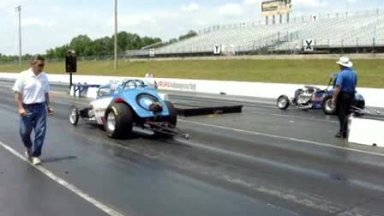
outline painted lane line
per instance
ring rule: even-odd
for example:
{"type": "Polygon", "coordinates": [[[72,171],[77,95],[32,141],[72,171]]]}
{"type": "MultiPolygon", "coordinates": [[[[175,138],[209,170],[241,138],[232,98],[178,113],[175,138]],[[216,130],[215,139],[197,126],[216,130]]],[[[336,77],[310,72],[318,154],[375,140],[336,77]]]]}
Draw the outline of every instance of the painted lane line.
{"type": "Polygon", "coordinates": [[[48,177],[57,183],[75,194],[81,198],[85,200],[99,209],[108,215],[113,216],[124,216],[123,214],[111,208],[94,198],[89,195],[63,179],[57,176],[52,172],[45,168],[41,166],[33,166],[27,159],[14,149],[8,145],[0,141],[0,146],[11,153],[12,154],[25,162],[26,162],[34,167],[46,176],[48,177]]]}
{"type": "Polygon", "coordinates": [[[318,119],[311,117],[306,117],[294,115],[279,114],[264,112],[254,111],[250,110],[246,110],[247,115],[248,113],[262,115],[269,115],[275,117],[281,117],[289,119],[294,119],[305,121],[303,120],[308,121],[308,120],[313,122],[315,121],[324,123],[335,124],[339,122],[336,120],[318,119]]]}
{"type": "Polygon", "coordinates": [[[324,143],[308,140],[296,138],[281,136],[258,132],[254,131],[250,131],[241,129],[233,128],[222,126],[198,122],[188,121],[190,120],[179,119],[178,121],[191,124],[209,127],[237,132],[260,136],[277,139],[290,141],[308,144],[330,148],[342,150],[371,155],[384,157],[384,153],[371,152],[369,151],[355,149],[347,147],[337,146],[330,144],[324,143]]]}

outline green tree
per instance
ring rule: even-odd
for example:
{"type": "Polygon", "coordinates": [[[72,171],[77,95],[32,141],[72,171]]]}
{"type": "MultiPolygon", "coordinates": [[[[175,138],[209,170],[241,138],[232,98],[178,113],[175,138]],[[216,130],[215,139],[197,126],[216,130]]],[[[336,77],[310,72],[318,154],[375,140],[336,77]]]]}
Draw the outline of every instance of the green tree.
{"type": "Polygon", "coordinates": [[[123,31],[124,32],[119,32],[117,36],[118,42],[118,49],[119,51],[123,51],[127,50],[130,35],[127,32],[123,31]]]}
{"type": "Polygon", "coordinates": [[[112,55],[113,53],[114,44],[112,39],[109,37],[104,37],[102,38],[97,39],[93,42],[93,46],[94,52],[95,54],[101,56],[108,55],[112,55]]]}
{"type": "Polygon", "coordinates": [[[159,44],[163,41],[159,38],[144,37],[141,39],[142,43],[141,48],[147,46],[157,44],[159,44]]]}
{"type": "Polygon", "coordinates": [[[95,54],[93,51],[93,41],[86,35],[79,35],[71,40],[70,45],[69,43],[70,48],[76,51],[77,55],[82,56],[90,56],[95,54]]]}
{"type": "Polygon", "coordinates": [[[69,45],[65,44],[67,45],[60,46],[62,47],[57,47],[53,49],[50,49],[46,51],[46,57],[49,58],[64,58],[67,52],[70,48],[69,49],[69,45]]]}
{"type": "MultiPolygon", "coordinates": [[[[47,50],[45,55],[49,58],[64,58],[68,50],[72,49],[75,50],[78,56],[91,56],[96,55],[101,56],[112,55],[114,51],[114,35],[111,37],[104,37],[96,39],[93,41],[86,35],[78,35],[72,39],[70,43],[62,46],[47,50]]],[[[127,50],[136,50],[146,46],[151,45],[162,42],[160,38],[144,37],[140,37],[138,34],[130,33],[124,31],[117,33],[118,41],[118,52],[124,52],[127,50]]]]}
{"type": "MultiPolygon", "coordinates": [[[[145,36],[146,37],[141,37],[137,34],[129,33],[123,31],[123,32],[118,33],[117,38],[118,36],[118,50],[120,51],[133,50],[141,49],[143,47],[154,44],[162,41],[161,40],[160,38],[153,38],[145,36]]],[[[114,40],[114,36],[112,36],[112,40],[114,40]]]]}

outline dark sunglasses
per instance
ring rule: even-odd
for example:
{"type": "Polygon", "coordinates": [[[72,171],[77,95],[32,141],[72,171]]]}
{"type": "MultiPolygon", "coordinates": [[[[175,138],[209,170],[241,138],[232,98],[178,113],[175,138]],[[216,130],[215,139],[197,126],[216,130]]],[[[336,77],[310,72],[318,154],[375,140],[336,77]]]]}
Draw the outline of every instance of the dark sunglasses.
{"type": "Polygon", "coordinates": [[[42,67],[46,66],[44,65],[46,64],[37,64],[37,66],[42,67]]]}

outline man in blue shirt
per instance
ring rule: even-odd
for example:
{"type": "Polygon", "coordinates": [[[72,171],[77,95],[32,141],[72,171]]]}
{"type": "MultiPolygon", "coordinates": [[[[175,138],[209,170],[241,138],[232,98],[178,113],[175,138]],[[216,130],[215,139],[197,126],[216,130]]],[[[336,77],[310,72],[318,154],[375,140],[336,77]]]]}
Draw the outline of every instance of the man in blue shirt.
{"type": "Polygon", "coordinates": [[[346,138],[348,130],[348,116],[351,112],[352,105],[354,99],[357,82],[357,74],[353,68],[353,64],[348,57],[341,57],[336,63],[339,65],[341,70],[337,77],[336,83],[335,90],[332,101],[336,106],[336,112],[339,120],[340,126],[340,130],[335,136],[339,138],[346,138]]]}

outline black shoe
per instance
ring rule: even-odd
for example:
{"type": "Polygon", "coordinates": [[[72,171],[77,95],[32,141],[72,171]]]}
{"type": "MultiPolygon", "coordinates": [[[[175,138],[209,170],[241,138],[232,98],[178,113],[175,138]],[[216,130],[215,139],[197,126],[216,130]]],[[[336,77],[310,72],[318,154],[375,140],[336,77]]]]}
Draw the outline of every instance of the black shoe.
{"type": "Polygon", "coordinates": [[[342,138],[343,136],[344,135],[340,132],[339,132],[335,134],[335,137],[338,138],[342,138]]]}

